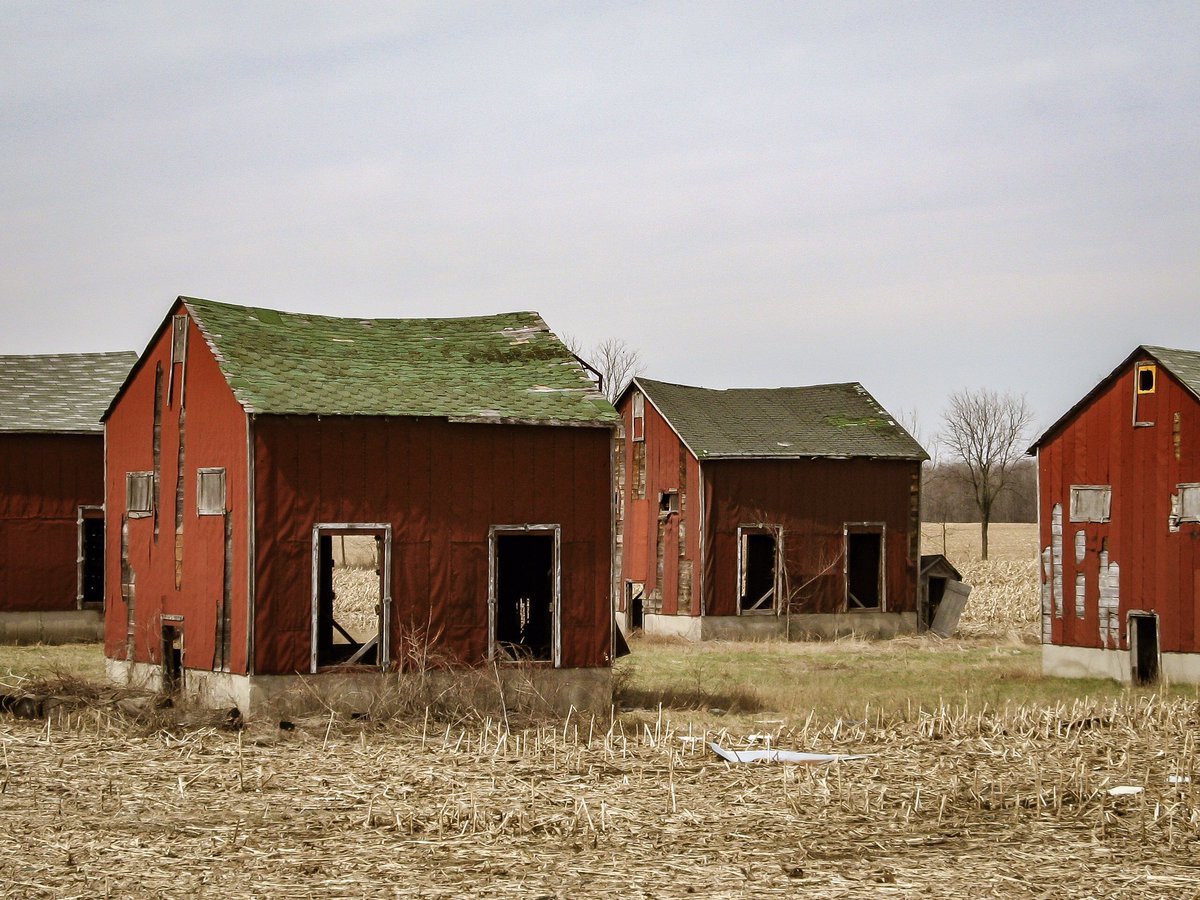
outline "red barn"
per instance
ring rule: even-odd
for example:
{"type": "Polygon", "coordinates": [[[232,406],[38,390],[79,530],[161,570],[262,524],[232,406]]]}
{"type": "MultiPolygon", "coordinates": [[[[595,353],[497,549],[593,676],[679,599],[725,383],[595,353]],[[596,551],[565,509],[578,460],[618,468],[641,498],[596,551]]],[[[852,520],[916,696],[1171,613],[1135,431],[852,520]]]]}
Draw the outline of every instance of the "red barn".
{"type": "Polygon", "coordinates": [[[1042,602],[1043,669],[1046,674],[1073,677],[1104,677],[1145,682],[1163,677],[1200,684],[1200,390],[1200,352],[1140,346],[1040,438],[1030,450],[1038,459],[1042,602]]]}
{"type": "Polygon", "coordinates": [[[612,447],[618,418],[575,359],[534,312],[456,319],[341,319],[179,298],[106,413],[110,601],[106,621],[106,653],[113,678],[179,688],[201,702],[251,709],[282,695],[378,683],[378,672],[401,668],[414,641],[427,643],[463,664],[526,662],[536,672],[540,689],[566,703],[608,696],[611,635],[612,447]],[[334,552],[346,537],[373,540],[377,570],[365,606],[353,607],[334,575],[334,552]]]}
{"type": "Polygon", "coordinates": [[[623,519],[619,525],[623,590],[618,604],[623,626],[696,640],[781,637],[850,633],[889,635],[918,628],[919,508],[922,448],[860,385],[852,383],[776,389],[711,390],[638,378],[623,393],[617,404],[627,435],[623,451],[623,519]]]}
{"type": "Polygon", "coordinates": [[[49,641],[61,639],[96,639],[99,614],[104,602],[103,563],[104,441],[100,417],[136,358],[134,352],[0,357],[0,634],[10,640],[49,641]]]}

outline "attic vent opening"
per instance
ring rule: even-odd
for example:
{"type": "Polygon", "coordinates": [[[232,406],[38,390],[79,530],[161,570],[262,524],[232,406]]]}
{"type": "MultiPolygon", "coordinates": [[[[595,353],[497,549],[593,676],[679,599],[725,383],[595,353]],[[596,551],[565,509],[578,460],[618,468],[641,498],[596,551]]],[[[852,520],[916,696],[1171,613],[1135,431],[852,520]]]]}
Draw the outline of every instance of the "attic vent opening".
{"type": "Polygon", "coordinates": [[[634,392],[632,396],[632,406],[631,439],[636,442],[645,441],[644,409],[644,395],[640,392],[634,392]]]}
{"type": "Polygon", "coordinates": [[[1156,364],[1148,363],[1137,365],[1137,394],[1147,394],[1154,393],[1156,388],[1156,364]]]}

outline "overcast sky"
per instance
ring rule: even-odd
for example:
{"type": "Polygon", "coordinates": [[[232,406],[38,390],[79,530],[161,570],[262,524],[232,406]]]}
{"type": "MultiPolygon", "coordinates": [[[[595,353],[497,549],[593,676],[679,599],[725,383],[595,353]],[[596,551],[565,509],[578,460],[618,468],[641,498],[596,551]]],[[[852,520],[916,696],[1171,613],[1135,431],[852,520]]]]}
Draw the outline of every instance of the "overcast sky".
{"type": "Polygon", "coordinates": [[[860,381],[894,412],[914,408],[932,432],[949,390],[980,385],[1027,394],[1041,425],[1051,422],[1141,342],[1200,349],[1200,3],[845,3],[686,3],[0,3],[0,304],[0,354],[142,349],[177,294],[337,316],[451,316],[531,309],[587,344],[616,335],[642,351],[649,377],[717,387],[860,381]]]}

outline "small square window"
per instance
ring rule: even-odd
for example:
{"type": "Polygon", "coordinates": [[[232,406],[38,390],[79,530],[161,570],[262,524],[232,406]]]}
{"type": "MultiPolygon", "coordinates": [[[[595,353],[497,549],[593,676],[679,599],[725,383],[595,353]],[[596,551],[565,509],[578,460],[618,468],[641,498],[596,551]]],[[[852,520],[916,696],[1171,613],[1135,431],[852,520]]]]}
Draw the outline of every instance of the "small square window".
{"type": "Polygon", "coordinates": [[[226,474],[224,468],[202,468],[198,470],[197,511],[198,515],[223,515],[226,511],[226,474]]]}
{"type": "Polygon", "coordinates": [[[149,517],[153,512],[153,472],[131,472],[126,475],[126,513],[131,518],[149,517]]]}
{"type": "Polygon", "coordinates": [[[1071,522],[1109,522],[1111,506],[1111,487],[1107,485],[1072,485],[1070,489],[1070,508],[1069,517],[1071,522]]]}
{"type": "Polygon", "coordinates": [[[679,491],[665,491],[660,493],[660,513],[667,515],[680,512],[680,508],[679,491]]]}

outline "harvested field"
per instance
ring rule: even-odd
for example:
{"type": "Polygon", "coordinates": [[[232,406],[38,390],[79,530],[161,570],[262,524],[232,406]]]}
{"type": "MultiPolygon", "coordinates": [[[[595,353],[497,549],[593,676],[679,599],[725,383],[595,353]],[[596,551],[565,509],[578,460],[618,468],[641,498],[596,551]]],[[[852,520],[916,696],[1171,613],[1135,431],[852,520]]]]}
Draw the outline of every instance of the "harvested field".
{"type": "Polygon", "coordinates": [[[1153,698],[996,711],[939,709],[890,718],[865,710],[861,720],[760,725],[775,747],[870,754],[865,760],[822,766],[724,763],[704,747],[705,738],[744,747],[745,734],[703,733],[651,714],[608,722],[579,719],[509,731],[499,721],[391,726],[317,718],[286,732],[270,722],[240,733],[206,728],[174,733],[94,707],[55,711],[48,723],[0,719],[3,774],[0,804],[0,880],[9,896],[260,896],[583,897],[761,896],[867,897],[914,896],[1194,897],[1200,887],[1200,795],[1195,788],[1200,702],[1153,698]]]}

